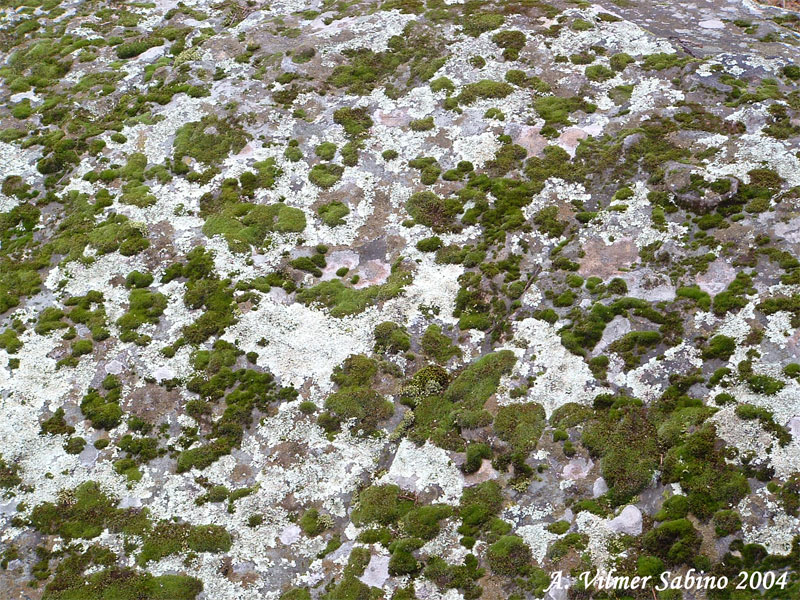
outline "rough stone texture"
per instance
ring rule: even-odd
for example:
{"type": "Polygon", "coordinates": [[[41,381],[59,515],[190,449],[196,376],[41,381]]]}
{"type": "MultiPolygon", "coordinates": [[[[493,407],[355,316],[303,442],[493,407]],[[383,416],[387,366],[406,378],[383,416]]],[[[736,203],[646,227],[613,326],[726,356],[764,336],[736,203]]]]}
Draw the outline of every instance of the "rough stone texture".
{"type": "Polygon", "coordinates": [[[642,516],[641,512],[636,506],[628,505],[622,511],[619,515],[610,521],[609,528],[616,533],[623,533],[636,536],[641,534],[642,530],[642,516]]]}

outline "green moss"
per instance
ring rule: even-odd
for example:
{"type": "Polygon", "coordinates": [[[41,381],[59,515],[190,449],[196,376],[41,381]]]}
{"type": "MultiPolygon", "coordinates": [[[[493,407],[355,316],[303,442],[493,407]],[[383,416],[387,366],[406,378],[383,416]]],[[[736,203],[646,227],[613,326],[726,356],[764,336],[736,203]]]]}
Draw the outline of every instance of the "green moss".
{"type": "Polygon", "coordinates": [[[375,391],[366,387],[376,375],[378,369],[377,362],[362,355],[354,355],[347,358],[341,367],[335,368],[331,379],[342,387],[324,401],[328,414],[320,417],[329,430],[337,428],[339,423],[353,419],[359,429],[367,433],[374,431],[380,421],[392,416],[394,409],[392,404],[375,391]]]}
{"type": "Polygon", "coordinates": [[[475,535],[490,522],[492,518],[500,512],[503,503],[501,489],[498,483],[494,481],[488,481],[483,483],[464,489],[460,502],[460,515],[462,519],[462,524],[459,528],[459,532],[463,535],[475,535]]]}
{"type": "Polygon", "coordinates": [[[173,163],[182,163],[185,157],[190,157],[204,164],[213,166],[220,163],[232,153],[237,153],[244,147],[249,137],[236,122],[230,119],[224,120],[214,116],[204,116],[201,120],[184,124],[175,133],[173,163]]]}
{"type": "Polygon", "coordinates": [[[141,228],[133,224],[125,216],[112,214],[106,221],[102,222],[89,232],[87,237],[88,243],[94,247],[99,255],[107,254],[118,250],[123,256],[132,256],[149,247],[149,242],[143,234],[141,228]]]}
{"type": "Polygon", "coordinates": [[[83,450],[86,444],[86,440],[82,437],[71,437],[65,442],[64,447],[65,451],[69,454],[80,454],[83,450]]]}
{"type": "Polygon", "coordinates": [[[193,526],[186,523],[179,523],[168,521],[159,521],[146,536],[140,553],[137,558],[137,564],[143,566],[152,561],[157,561],[164,557],[181,552],[187,548],[195,552],[210,552],[214,553],[225,552],[229,550],[232,542],[230,534],[222,527],[217,525],[205,525],[193,526]]]}
{"type": "Polygon", "coordinates": [[[442,399],[439,395],[449,379],[445,370],[438,366],[430,365],[419,370],[403,388],[401,402],[413,408],[413,417],[405,428],[411,427],[407,432],[408,438],[421,445],[428,440],[443,448],[454,451],[463,451],[464,442],[458,434],[455,406],[452,402],[442,399]]]}
{"type": "Polygon", "coordinates": [[[621,278],[616,277],[611,279],[606,288],[609,293],[619,295],[626,294],[628,291],[627,283],[621,278]]]}
{"type": "Polygon", "coordinates": [[[121,59],[127,59],[136,57],[153,47],[163,45],[164,41],[162,38],[154,36],[149,36],[149,37],[126,42],[118,45],[115,50],[117,57],[121,59]]]}
{"type": "Polygon", "coordinates": [[[508,83],[489,80],[484,79],[477,82],[465,85],[457,98],[458,103],[466,105],[472,104],[479,99],[501,99],[511,94],[514,90],[512,86],[508,83]]]}
{"type": "Polygon", "coordinates": [[[136,341],[141,341],[141,337],[134,331],[146,323],[157,324],[167,305],[167,297],[158,292],[150,292],[149,290],[136,288],[131,290],[129,296],[129,310],[116,321],[121,330],[120,339],[125,342],[136,341]]]}
{"type": "MultiPolygon", "coordinates": [[[[484,114],[484,118],[491,119],[495,119],[499,121],[505,121],[505,114],[497,108],[489,108],[484,114]]],[[[459,180],[464,175],[456,169],[447,172],[443,178],[448,181],[447,173],[456,173],[459,180]]]]}
{"type": "Polygon", "coordinates": [[[682,66],[691,60],[690,57],[682,57],[676,53],[671,54],[663,53],[657,53],[645,56],[641,67],[646,70],[662,70],[674,67],[682,66]]]}
{"type": "Polygon", "coordinates": [[[449,95],[451,93],[455,91],[455,86],[449,78],[445,77],[441,77],[431,81],[430,86],[431,90],[435,93],[437,92],[444,91],[449,95]]]}
{"type": "Polygon", "coordinates": [[[676,494],[666,499],[663,503],[661,508],[654,516],[655,521],[665,521],[679,519],[686,517],[689,511],[689,504],[688,499],[685,495],[676,494]]]}
{"type": "Polygon", "coordinates": [[[410,337],[405,328],[391,321],[379,323],[375,328],[374,333],[375,340],[374,351],[377,353],[396,353],[405,352],[409,350],[411,346],[410,337]]]}
{"type": "Polygon", "coordinates": [[[284,157],[288,160],[292,162],[298,162],[302,160],[303,156],[302,152],[299,147],[299,142],[296,140],[291,140],[288,145],[284,153],[284,157]]]}
{"type": "Polygon", "coordinates": [[[6,328],[0,336],[0,348],[4,349],[9,354],[15,354],[23,347],[23,343],[18,339],[17,333],[14,329],[6,328]]]}
{"type": "Polygon", "coordinates": [[[309,181],[321,188],[328,189],[337,183],[341,178],[344,171],[344,167],[332,163],[316,164],[311,169],[308,175],[309,181]]]}
{"type": "Polygon", "coordinates": [[[772,488],[771,491],[777,494],[778,499],[788,515],[797,516],[800,509],[800,475],[795,472],[787,478],[783,485],[775,489],[773,484],[768,484],[768,488],[772,488]]]}
{"type": "Polygon", "coordinates": [[[324,258],[320,255],[315,255],[311,257],[304,256],[293,259],[289,264],[293,267],[310,273],[317,277],[322,277],[322,272],[319,267],[325,268],[326,264],[324,258]],[[313,260],[319,257],[323,260],[313,260]]]}
{"type": "MultiPolygon", "coordinates": [[[[462,565],[450,565],[438,556],[431,557],[423,573],[424,577],[432,581],[440,588],[458,589],[463,597],[474,600],[480,597],[483,589],[476,582],[484,576],[484,569],[480,568],[478,560],[473,554],[467,554],[462,565]]],[[[402,600],[398,598],[392,600],[402,600]]]]}
{"type": "Polygon", "coordinates": [[[519,53],[525,45],[527,40],[525,35],[522,31],[516,30],[506,30],[498,33],[492,36],[492,40],[495,44],[504,49],[503,56],[504,60],[515,60],[519,57],[519,53]]]}
{"type": "Polygon", "coordinates": [[[440,530],[439,521],[451,516],[453,511],[451,507],[446,505],[432,505],[430,506],[420,506],[409,511],[402,519],[403,529],[404,533],[412,537],[419,538],[425,540],[430,540],[437,536],[440,530]]]}
{"type": "Polygon", "coordinates": [[[664,457],[662,480],[666,483],[679,482],[688,499],[691,512],[701,518],[709,518],[715,511],[733,506],[750,491],[746,477],[726,462],[722,449],[717,447],[716,431],[713,425],[705,424],[702,428],[686,437],[684,442],[669,449],[664,457]]]}
{"type": "Polygon", "coordinates": [[[103,395],[97,390],[91,387],[82,400],[80,405],[82,413],[91,421],[93,427],[105,429],[112,429],[120,424],[123,414],[118,402],[121,396],[121,382],[115,376],[107,376],[102,385],[107,394],[103,395]]]}
{"type": "Polygon", "coordinates": [[[568,314],[572,320],[570,327],[561,330],[561,340],[563,345],[573,353],[583,356],[596,345],[601,338],[607,323],[613,319],[614,314],[609,308],[599,303],[595,303],[590,310],[586,312],[575,309],[568,314]]]}
{"type": "Polygon", "coordinates": [[[545,121],[545,127],[553,128],[557,125],[563,125],[567,126],[573,124],[568,117],[572,113],[581,110],[587,113],[591,113],[596,110],[596,106],[578,97],[566,98],[554,96],[537,97],[534,101],[534,107],[537,112],[545,121]]]}
{"type": "Polygon", "coordinates": [[[315,149],[315,154],[323,160],[329,161],[333,159],[335,155],[337,148],[336,144],[332,142],[324,142],[318,145],[315,149]]]}
{"type": "Polygon", "coordinates": [[[129,288],[148,288],[153,282],[154,278],[151,273],[144,273],[134,270],[127,275],[125,281],[125,287],[129,288]]]}
{"type": "Polygon", "coordinates": [[[352,108],[346,107],[338,109],[334,112],[334,122],[340,125],[344,128],[346,135],[352,138],[358,138],[364,136],[374,123],[364,108],[352,108]]]}
{"type": "Polygon", "coordinates": [[[455,403],[467,410],[474,410],[481,409],[486,401],[496,391],[502,375],[508,373],[516,362],[516,358],[512,351],[503,350],[483,356],[468,366],[453,380],[444,393],[445,400],[455,403]]]}
{"type": "Polygon", "coordinates": [[[740,516],[735,510],[720,510],[713,514],[713,521],[715,532],[718,537],[722,537],[734,534],[742,528],[742,522],[740,516]]]}
{"type": "Polygon", "coordinates": [[[279,600],[312,600],[311,594],[308,590],[301,588],[295,588],[285,592],[280,596],[279,600]]]}
{"type": "Polygon", "coordinates": [[[433,185],[438,179],[442,172],[442,170],[435,158],[431,157],[419,157],[408,162],[408,166],[420,170],[420,181],[425,185],[433,185]]]}
{"type": "Polygon", "coordinates": [[[353,522],[359,525],[369,524],[390,525],[405,515],[414,507],[414,499],[407,498],[397,485],[373,485],[361,491],[358,497],[358,506],[352,513],[353,522]]]}
{"type": "Polygon", "coordinates": [[[635,62],[635,59],[626,53],[620,53],[613,55],[610,59],[610,64],[611,68],[615,71],[622,71],[630,64],[635,62]]]}
{"type": "Polygon", "coordinates": [[[0,456],[0,488],[7,489],[15,487],[21,483],[22,481],[18,474],[20,469],[19,465],[14,463],[8,464],[3,458],[1,453],[0,456]]]}
{"type": "Polygon", "coordinates": [[[494,13],[474,13],[463,18],[462,27],[465,34],[472,37],[476,37],[485,32],[497,29],[503,25],[504,21],[503,15],[494,13]]]}
{"type": "Polygon", "coordinates": [[[685,563],[690,563],[699,550],[701,542],[701,537],[690,521],[686,519],[678,519],[665,522],[645,534],[642,539],[645,550],[662,559],[668,564],[673,565],[685,563]]]}
{"type": "Polygon", "coordinates": [[[728,360],[735,350],[736,348],[736,343],[734,339],[724,335],[716,335],[709,340],[709,344],[703,351],[702,355],[704,359],[717,359],[728,360]]]}
{"type": "Polygon", "coordinates": [[[610,351],[618,353],[622,357],[625,362],[626,368],[631,369],[637,367],[642,356],[650,349],[660,343],[662,339],[662,335],[657,331],[632,331],[614,341],[609,347],[610,351]]]}
{"type": "Polygon", "coordinates": [[[511,445],[513,451],[527,453],[535,449],[545,425],[545,411],[539,403],[527,403],[525,404],[513,404],[500,407],[494,420],[494,430],[498,437],[511,445]]]}
{"type": "Polygon", "coordinates": [[[569,522],[561,520],[547,525],[546,529],[550,532],[558,535],[562,535],[566,533],[570,527],[569,522]]]}
{"type": "Polygon", "coordinates": [[[63,494],[57,504],[48,502],[39,504],[32,509],[30,519],[31,525],[38,531],[47,535],[58,535],[66,540],[77,539],[91,539],[100,535],[104,529],[119,532],[142,534],[148,526],[146,515],[133,509],[116,509],[118,501],[105,493],[96,482],[87,481],[68,493],[63,494]]]}
{"type": "Polygon", "coordinates": [[[753,374],[747,377],[747,383],[750,390],[756,393],[768,395],[773,395],[777,393],[785,387],[785,383],[775,378],[764,374],[753,374]]]}
{"type": "Polygon", "coordinates": [[[393,576],[413,574],[420,570],[422,565],[414,556],[412,552],[418,549],[423,545],[423,540],[416,538],[407,538],[394,541],[389,548],[391,555],[388,566],[389,572],[393,576]]]}
{"type": "Polygon", "coordinates": [[[514,576],[521,574],[530,563],[532,559],[531,551],[525,543],[520,537],[513,535],[506,535],[501,537],[498,541],[488,547],[487,552],[487,557],[491,570],[499,575],[514,576]]]}
{"type": "Polygon", "coordinates": [[[455,216],[462,212],[462,203],[455,197],[444,199],[429,191],[415,192],[406,202],[406,209],[416,222],[429,227],[436,231],[445,231],[453,228],[455,216]]]}
{"type": "Polygon", "coordinates": [[[433,116],[429,116],[421,119],[412,120],[409,125],[412,131],[422,132],[425,131],[429,131],[435,128],[433,116]]]}
{"type": "Polygon", "coordinates": [[[469,474],[477,472],[481,467],[483,459],[490,459],[492,455],[491,450],[487,444],[476,442],[468,445],[466,449],[466,457],[462,469],[465,473],[469,474]]]}
{"type": "Polygon", "coordinates": [[[340,317],[361,313],[370,305],[398,296],[410,281],[411,277],[409,273],[396,267],[386,283],[359,289],[349,288],[339,280],[324,281],[311,288],[300,290],[297,294],[297,299],[307,305],[318,303],[330,309],[330,315],[340,317]]]}
{"type": "Polygon", "coordinates": [[[652,479],[653,472],[659,463],[659,451],[655,429],[647,418],[646,411],[632,399],[611,397],[600,405],[610,408],[599,413],[598,418],[587,425],[582,434],[582,441],[592,455],[601,457],[601,471],[609,486],[608,497],[614,505],[624,504],[648,485],[652,479]]]}
{"type": "Polygon", "coordinates": [[[312,508],[305,512],[298,522],[298,524],[305,534],[311,537],[317,536],[324,532],[329,526],[329,522],[322,516],[316,508],[312,508]]]}
{"type": "Polygon", "coordinates": [[[587,78],[591,81],[602,82],[612,78],[616,75],[614,71],[602,65],[593,65],[586,67],[585,72],[587,78]]]}
{"type": "Polygon", "coordinates": [[[206,236],[222,235],[233,251],[246,251],[252,246],[259,246],[264,243],[269,233],[298,233],[304,230],[307,224],[305,214],[302,209],[288,206],[281,202],[268,205],[240,202],[236,192],[236,180],[227,180],[223,185],[222,197],[214,200],[209,199],[204,208],[206,220],[203,230],[206,236]],[[235,191],[228,195],[226,189],[235,191]]]}
{"type": "Polygon", "coordinates": [[[165,575],[157,576],[125,567],[108,568],[110,561],[100,560],[98,566],[107,568],[96,569],[89,575],[84,574],[85,569],[94,562],[88,557],[101,547],[94,546],[82,555],[72,555],[60,562],[53,579],[45,588],[42,598],[46,600],[69,600],[73,598],[84,600],[104,600],[108,598],[135,598],[139,600],[194,600],[203,589],[201,580],[184,575],[165,575]]]}
{"type": "Polygon", "coordinates": [[[425,355],[433,359],[437,362],[441,364],[447,363],[450,358],[461,356],[462,352],[458,346],[454,345],[448,336],[443,334],[441,329],[438,325],[432,324],[427,328],[420,341],[421,346],[425,355]]]}
{"type": "Polygon", "coordinates": [[[366,386],[370,384],[375,376],[378,372],[378,362],[362,354],[358,355],[351,355],[346,358],[341,365],[334,368],[330,379],[338,385],[347,387],[354,386],[366,386]]]}
{"type": "Polygon", "coordinates": [[[283,174],[282,170],[277,167],[275,159],[270,157],[268,159],[254,163],[253,166],[256,170],[256,173],[248,171],[242,174],[239,179],[242,192],[246,197],[252,197],[256,189],[261,188],[269,189],[273,187],[276,180],[283,174]]]}
{"type": "Polygon", "coordinates": [[[800,296],[795,295],[788,297],[776,297],[768,298],[758,304],[757,307],[764,315],[771,315],[781,311],[792,313],[791,322],[792,327],[800,326],[800,296]]]}
{"type": "Polygon", "coordinates": [[[698,286],[684,286],[678,288],[676,292],[676,296],[687,298],[694,300],[701,309],[705,311],[709,310],[711,306],[711,299],[708,293],[703,291],[698,286]]]}
{"type": "Polygon", "coordinates": [[[664,570],[664,564],[662,560],[657,557],[650,555],[639,556],[637,560],[637,567],[636,574],[641,577],[649,576],[654,578],[659,576],[664,570]]]}
{"type": "Polygon", "coordinates": [[[800,364],[793,362],[786,365],[783,369],[783,374],[791,378],[797,379],[800,375],[800,364]]]}
{"type": "Polygon", "coordinates": [[[570,55],[569,60],[572,63],[578,65],[587,65],[592,63],[596,58],[594,54],[590,52],[585,51],[583,52],[570,55]]]}
{"type": "Polygon", "coordinates": [[[33,112],[30,102],[27,98],[11,107],[11,113],[14,118],[24,120],[31,116],[33,112]]]}
{"type": "Polygon", "coordinates": [[[437,236],[433,236],[431,237],[422,239],[416,243],[415,247],[422,252],[435,252],[440,249],[443,245],[442,239],[437,236]]]}
{"type": "Polygon", "coordinates": [[[51,434],[55,435],[62,434],[71,434],[75,431],[74,427],[67,425],[64,416],[65,413],[63,408],[59,407],[51,417],[41,423],[40,434],[51,434]]]}
{"type": "Polygon", "coordinates": [[[565,290],[560,294],[553,299],[553,303],[555,307],[566,307],[570,306],[574,303],[575,299],[575,293],[571,290],[565,290]]]}
{"type": "Polygon", "coordinates": [[[3,141],[5,143],[10,143],[25,136],[26,132],[23,129],[8,128],[0,130],[0,141],[3,141]]]}
{"type": "Polygon", "coordinates": [[[379,394],[373,390],[364,387],[350,386],[341,389],[328,397],[325,402],[325,407],[328,412],[335,417],[338,422],[354,420],[357,429],[367,433],[374,431],[380,421],[384,420],[392,415],[394,411],[393,405],[379,394]]]}
{"type": "Polygon", "coordinates": [[[571,28],[576,31],[586,31],[595,27],[592,23],[579,18],[572,21],[571,28]]]}
{"type": "Polygon", "coordinates": [[[129,482],[140,481],[143,475],[138,468],[135,460],[131,458],[125,458],[114,461],[114,469],[117,474],[125,476],[129,482]]]}
{"type": "Polygon", "coordinates": [[[800,66],[793,64],[783,66],[782,70],[783,74],[788,78],[794,81],[800,80],[800,66]]]}

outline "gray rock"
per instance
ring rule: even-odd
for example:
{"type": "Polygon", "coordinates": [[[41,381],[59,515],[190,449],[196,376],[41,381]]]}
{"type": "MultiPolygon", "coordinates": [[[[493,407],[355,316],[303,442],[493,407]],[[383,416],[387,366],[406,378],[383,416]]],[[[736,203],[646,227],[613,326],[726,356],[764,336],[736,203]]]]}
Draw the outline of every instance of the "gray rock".
{"type": "Polygon", "coordinates": [[[610,521],[609,526],[612,531],[619,533],[623,533],[631,535],[640,535],[642,531],[642,516],[641,511],[635,506],[628,504],[618,516],[610,521]]]}
{"type": "Polygon", "coordinates": [[[97,449],[91,444],[87,444],[84,448],[84,450],[78,455],[82,465],[88,468],[93,466],[97,459],[99,453],[97,449]]]}
{"type": "Polygon", "coordinates": [[[105,367],[105,371],[107,374],[118,375],[125,369],[125,365],[119,361],[115,360],[112,360],[107,363],[105,367]]]}
{"type": "Polygon", "coordinates": [[[631,324],[629,320],[621,315],[616,315],[607,325],[600,340],[591,353],[596,356],[602,354],[607,347],[614,341],[631,331],[631,324]]]}
{"type": "Polygon", "coordinates": [[[593,484],[593,497],[596,498],[605,494],[608,490],[608,486],[606,482],[603,477],[599,477],[593,484]]]}
{"type": "Polygon", "coordinates": [[[691,189],[691,174],[696,170],[693,165],[674,162],[667,162],[664,166],[664,183],[668,190],[672,193],[679,204],[697,211],[709,211],[738,192],[738,180],[732,177],[727,178],[731,181],[730,189],[722,194],[707,189],[702,196],[697,190],[691,189]]]}
{"type": "Polygon", "coordinates": [[[586,478],[594,465],[593,461],[590,459],[577,458],[579,459],[573,459],[564,466],[562,473],[563,478],[575,480],[586,478]]]}
{"type": "Polygon", "coordinates": [[[10,571],[15,571],[24,567],[24,564],[22,560],[18,559],[14,559],[9,562],[7,566],[7,570],[10,571]]]}
{"type": "Polygon", "coordinates": [[[389,577],[389,573],[388,569],[390,556],[374,555],[370,557],[370,561],[366,568],[364,574],[359,578],[363,583],[370,586],[381,587],[389,577]]]}
{"type": "Polygon", "coordinates": [[[547,592],[545,596],[545,600],[567,600],[568,596],[568,591],[572,583],[572,579],[568,576],[564,576],[559,587],[554,587],[547,592]]]}

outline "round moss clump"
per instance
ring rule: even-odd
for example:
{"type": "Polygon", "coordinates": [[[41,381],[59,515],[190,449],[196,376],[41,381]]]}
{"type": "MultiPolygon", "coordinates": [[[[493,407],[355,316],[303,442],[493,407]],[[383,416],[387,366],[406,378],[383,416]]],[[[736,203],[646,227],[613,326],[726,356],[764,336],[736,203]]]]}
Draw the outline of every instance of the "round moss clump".
{"type": "Polygon", "coordinates": [[[386,419],[394,413],[394,406],[375,391],[364,387],[351,386],[342,389],[328,397],[325,403],[325,408],[336,418],[341,422],[353,419],[357,422],[357,426],[366,433],[374,431],[379,421],[386,419]]]}
{"type": "Polygon", "coordinates": [[[396,485],[380,485],[366,488],[358,496],[358,508],[353,511],[352,518],[353,522],[358,525],[373,523],[381,525],[390,525],[408,512],[413,506],[414,502],[402,496],[400,487],[396,485]]]}
{"type": "Polygon", "coordinates": [[[348,206],[341,202],[337,201],[334,201],[320,206],[317,212],[320,217],[325,224],[331,227],[345,224],[344,218],[350,213],[348,206]]]}
{"type": "Polygon", "coordinates": [[[336,152],[337,148],[336,144],[329,142],[323,142],[315,148],[315,154],[319,157],[324,160],[332,160],[336,152]]]}
{"type": "Polygon", "coordinates": [[[330,188],[336,184],[341,178],[344,171],[344,166],[328,163],[315,165],[310,171],[308,177],[311,182],[319,187],[326,189],[330,188]]]}

